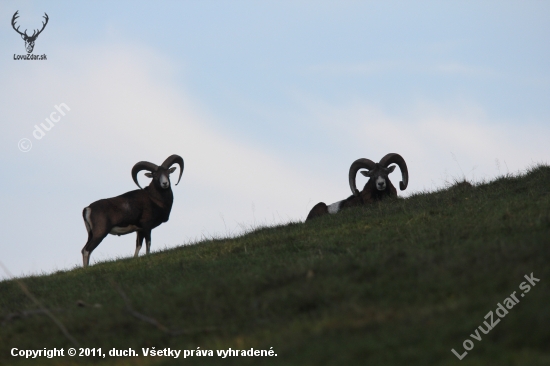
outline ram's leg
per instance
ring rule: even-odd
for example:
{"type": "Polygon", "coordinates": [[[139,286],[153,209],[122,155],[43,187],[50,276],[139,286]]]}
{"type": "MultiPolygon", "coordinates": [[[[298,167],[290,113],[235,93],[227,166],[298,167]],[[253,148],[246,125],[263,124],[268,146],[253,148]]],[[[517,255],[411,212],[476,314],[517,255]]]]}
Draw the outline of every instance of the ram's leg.
{"type": "Polygon", "coordinates": [[[83,267],[86,268],[89,264],[89,258],[91,253],[86,250],[86,246],[88,245],[88,241],[81,251],[83,259],[83,267]]]}
{"type": "Polygon", "coordinates": [[[134,257],[138,257],[140,249],[141,249],[144,237],[144,235],[142,232],[138,231],[135,233],[137,234],[136,239],[136,248],[135,252],[134,257]]]}
{"type": "Polygon", "coordinates": [[[107,233],[101,234],[101,233],[96,236],[97,235],[91,233],[88,240],[86,244],[83,248],[81,252],[83,257],[83,267],[87,267],[89,264],[89,262],[91,254],[96,247],[100,244],[102,240],[106,237],[107,233]]]}
{"type": "Polygon", "coordinates": [[[146,253],[147,255],[150,254],[151,240],[151,231],[149,231],[144,234],[146,243],[146,253]]]}
{"type": "Polygon", "coordinates": [[[92,222],[92,211],[90,207],[86,207],[83,211],[83,216],[85,223],[86,228],[88,232],[88,239],[85,245],[81,251],[83,258],[83,267],[87,267],[89,264],[90,257],[93,250],[100,244],[103,239],[107,236],[108,232],[105,228],[105,225],[102,225],[102,222],[96,223],[95,226],[92,222]]]}
{"type": "Polygon", "coordinates": [[[327,205],[323,202],[320,202],[312,208],[306,219],[306,221],[310,220],[317,217],[322,216],[329,213],[327,205]]]}

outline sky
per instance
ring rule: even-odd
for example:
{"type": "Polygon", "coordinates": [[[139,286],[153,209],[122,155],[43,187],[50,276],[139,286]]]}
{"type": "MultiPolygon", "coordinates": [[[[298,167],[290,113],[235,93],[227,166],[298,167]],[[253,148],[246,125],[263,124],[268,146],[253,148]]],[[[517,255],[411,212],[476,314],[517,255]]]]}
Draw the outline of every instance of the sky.
{"type": "MultiPolygon", "coordinates": [[[[92,202],[137,189],[129,174],[134,163],[144,160],[160,165],[171,153],[181,155],[186,164],[180,184],[172,187],[175,196],[170,220],[152,231],[153,252],[210,238],[236,236],[256,227],[303,220],[317,202],[333,203],[351,195],[347,179],[348,168],[358,157],[377,161],[389,152],[401,154],[409,165],[410,185],[400,196],[440,189],[457,178],[480,183],[504,174],[521,172],[534,164],[548,163],[550,155],[550,3],[545,1],[207,1],[4,1],[0,2],[0,157],[1,161],[0,260],[15,276],[50,273],[82,266],[81,250],[88,239],[81,211],[92,202]],[[36,40],[33,55],[46,55],[46,60],[17,60],[18,55],[27,55],[24,42],[10,24],[16,10],[19,29],[40,29],[46,12],[49,22],[36,40]],[[48,131],[34,132],[52,116],[59,119],[48,131]]],[[[135,234],[122,236],[108,236],[91,255],[91,263],[134,256],[135,234]]],[[[396,187],[401,177],[398,169],[390,177],[396,187]]],[[[150,182],[142,172],[139,177],[142,187],[150,182]]],[[[358,187],[367,181],[358,174],[358,187]]],[[[0,279],[10,277],[0,271],[0,279]]]]}

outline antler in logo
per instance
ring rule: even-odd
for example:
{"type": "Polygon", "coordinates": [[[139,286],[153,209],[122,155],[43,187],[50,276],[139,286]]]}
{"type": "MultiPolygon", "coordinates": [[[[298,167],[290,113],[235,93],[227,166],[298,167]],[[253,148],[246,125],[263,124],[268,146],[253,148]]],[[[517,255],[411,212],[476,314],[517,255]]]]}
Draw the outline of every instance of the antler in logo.
{"type": "Polygon", "coordinates": [[[25,46],[28,54],[32,53],[34,47],[35,41],[38,36],[44,29],[48,22],[49,18],[46,12],[44,17],[46,22],[42,22],[43,25],[41,30],[35,30],[31,36],[27,35],[27,30],[23,33],[19,31],[19,25],[16,29],[16,20],[19,16],[18,15],[18,11],[12,16],[12,26],[15,31],[20,34],[22,38],[25,42],[25,46]]]}

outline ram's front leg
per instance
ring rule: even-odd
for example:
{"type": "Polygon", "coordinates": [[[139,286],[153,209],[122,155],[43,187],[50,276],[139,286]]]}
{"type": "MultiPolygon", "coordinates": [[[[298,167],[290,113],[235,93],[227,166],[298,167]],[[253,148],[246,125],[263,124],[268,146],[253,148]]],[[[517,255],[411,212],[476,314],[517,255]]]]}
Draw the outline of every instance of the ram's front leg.
{"type": "Polygon", "coordinates": [[[138,257],[140,249],[141,249],[143,240],[144,239],[144,235],[141,231],[137,231],[136,234],[137,234],[136,239],[136,248],[134,257],[138,257]]]}
{"type": "Polygon", "coordinates": [[[147,255],[150,254],[151,242],[151,231],[147,231],[149,232],[145,232],[144,235],[146,243],[146,253],[147,255]]]}

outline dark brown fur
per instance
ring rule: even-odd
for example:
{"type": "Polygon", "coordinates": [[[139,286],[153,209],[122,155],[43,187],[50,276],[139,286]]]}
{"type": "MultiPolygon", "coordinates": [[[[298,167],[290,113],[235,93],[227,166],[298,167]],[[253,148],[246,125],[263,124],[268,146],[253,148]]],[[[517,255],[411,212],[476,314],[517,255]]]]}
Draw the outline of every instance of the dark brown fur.
{"type": "MultiPolygon", "coordinates": [[[[361,206],[375,202],[387,197],[397,197],[397,191],[389,179],[386,179],[386,187],[382,192],[375,188],[375,176],[366,183],[363,189],[358,196],[352,195],[343,201],[340,206],[340,210],[351,207],[361,206]]],[[[312,208],[305,221],[328,214],[328,207],[324,202],[320,202],[312,208]]]]}
{"type": "Polygon", "coordinates": [[[161,224],[168,221],[173,201],[173,193],[171,187],[162,188],[160,184],[160,176],[164,174],[169,179],[169,175],[176,168],[168,169],[161,167],[152,174],[153,179],[149,185],[143,189],[131,191],[116,197],[95,201],[83,210],[83,216],[88,232],[88,240],[82,251],[84,268],[89,264],[89,258],[92,252],[115,227],[125,228],[131,226],[128,232],[117,234],[122,235],[137,232],[135,257],[137,255],[145,238],[147,255],[150,251],[151,231],[161,224]],[[87,210],[90,210],[89,220],[85,219],[87,210]]]}

